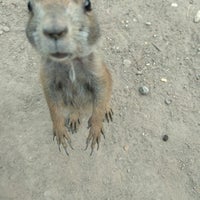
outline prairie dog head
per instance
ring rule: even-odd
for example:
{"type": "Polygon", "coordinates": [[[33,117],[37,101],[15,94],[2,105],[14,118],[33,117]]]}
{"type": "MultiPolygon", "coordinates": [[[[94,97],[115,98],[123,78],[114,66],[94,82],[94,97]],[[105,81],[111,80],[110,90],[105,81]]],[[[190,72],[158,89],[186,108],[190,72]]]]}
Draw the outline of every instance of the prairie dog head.
{"type": "Polygon", "coordinates": [[[29,41],[43,57],[49,58],[57,61],[70,60],[77,57],[83,57],[87,56],[92,53],[100,35],[99,28],[96,18],[93,13],[90,0],[28,0],[28,9],[30,13],[30,17],[26,29],[26,34],[29,41]]]}

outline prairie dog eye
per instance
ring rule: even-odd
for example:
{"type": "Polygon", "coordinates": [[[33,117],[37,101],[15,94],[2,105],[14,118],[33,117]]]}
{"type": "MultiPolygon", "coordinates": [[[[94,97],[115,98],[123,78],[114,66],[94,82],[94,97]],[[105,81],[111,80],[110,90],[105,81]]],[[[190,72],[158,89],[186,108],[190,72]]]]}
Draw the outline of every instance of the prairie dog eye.
{"type": "Polygon", "coordinates": [[[92,10],[91,4],[90,0],[85,0],[84,5],[85,11],[88,12],[92,10]]]}
{"type": "Polygon", "coordinates": [[[29,1],[27,5],[29,12],[32,12],[33,10],[31,2],[29,1]]]}

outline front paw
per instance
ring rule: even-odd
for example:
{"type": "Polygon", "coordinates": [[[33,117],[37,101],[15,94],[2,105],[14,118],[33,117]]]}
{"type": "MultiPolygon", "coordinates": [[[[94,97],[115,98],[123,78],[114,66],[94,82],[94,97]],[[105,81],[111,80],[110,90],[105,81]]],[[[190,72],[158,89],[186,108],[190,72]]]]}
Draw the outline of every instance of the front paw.
{"type": "Polygon", "coordinates": [[[80,118],[80,117],[79,113],[71,113],[66,121],[66,127],[68,128],[68,132],[69,130],[72,134],[76,133],[81,123],[80,118]]]}
{"type": "Polygon", "coordinates": [[[101,134],[105,137],[103,129],[103,128],[102,124],[101,126],[95,126],[91,125],[90,128],[89,134],[87,139],[86,142],[86,146],[85,150],[87,150],[88,147],[91,142],[91,151],[90,155],[92,155],[93,152],[96,144],[97,144],[97,151],[99,148],[100,141],[101,137],[101,134]]]}
{"type": "Polygon", "coordinates": [[[67,131],[65,127],[61,127],[63,128],[53,128],[53,140],[56,136],[57,143],[59,148],[59,152],[60,150],[61,152],[60,145],[62,145],[67,155],[69,155],[67,148],[68,145],[69,145],[73,150],[73,148],[71,144],[71,140],[67,131]],[[68,144],[67,146],[67,142],[68,144]]]}

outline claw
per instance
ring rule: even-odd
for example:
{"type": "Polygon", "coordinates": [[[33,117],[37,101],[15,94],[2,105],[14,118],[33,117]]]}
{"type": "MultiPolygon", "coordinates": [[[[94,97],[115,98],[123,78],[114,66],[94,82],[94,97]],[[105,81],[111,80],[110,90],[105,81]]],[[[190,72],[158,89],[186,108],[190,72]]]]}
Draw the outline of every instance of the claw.
{"type": "Polygon", "coordinates": [[[73,122],[72,127],[73,127],[73,131],[75,134],[75,126],[76,122],[73,122]]]}
{"type": "Polygon", "coordinates": [[[109,116],[111,121],[113,121],[112,114],[113,113],[109,112],[109,116]]]}
{"type": "Polygon", "coordinates": [[[71,122],[70,127],[71,133],[74,134],[73,124],[71,122]]]}
{"type": "Polygon", "coordinates": [[[112,109],[110,109],[112,115],[114,115],[114,113],[112,109]]]}
{"type": "Polygon", "coordinates": [[[86,141],[86,146],[85,151],[86,151],[92,138],[92,135],[90,133],[86,141]]]}
{"type": "Polygon", "coordinates": [[[87,126],[88,130],[91,126],[91,124],[89,120],[88,123],[88,128],[87,126]]]}
{"type": "Polygon", "coordinates": [[[84,150],[85,151],[86,151],[89,145],[89,143],[90,142],[86,141],[86,146],[84,150]]]}
{"type": "Polygon", "coordinates": [[[97,141],[97,152],[99,149],[99,139],[98,137],[96,143],[97,141]]]}
{"type": "Polygon", "coordinates": [[[69,154],[67,150],[67,147],[64,148],[66,154],[67,154],[68,157],[69,155],[69,154]]]}
{"type": "Polygon", "coordinates": [[[69,127],[70,121],[69,117],[66,121],[65,126],[68,127],[69,127]]]}
{"type": "Polygon", "coordinates": [[[105,135],[103,129],[101,129],[101,132],[105,140],[105,135]]]}
{"type": "Polygon", "coordinates": [[[60,144],[58,144],[58,147],[60,153],[61,151],[60,144]]]}
{"type": "Polygon", "coordinates": [[[68,141],[69,146],[73,149],[73,148],[71,144],[71,140],[66,138],[65,134],[63,137],[64,137],[62,141],[61,140],[62,144],[63,148],[64,148],[65,152],[67,155],[68,157],[69,155],[67,148],[67,145],[65,139],[68,141]]]}
{"type": "Polygon", "coordinates": [[[67,141],[71,149],[74,150],[73,146],[72,145],[71,139],[68,137],[67,138],[64,134],[64,137],[67,141]]]}
{"type": "Polygon", "coordinates": [[[92,151],[92,153],[94,149],[97,142],[97,138],[96,140],[93,136],[91,147],[92,151]]]}
{"type": "Polygon", "coordinates": [[[108,123],[109,123],[109,119],[107,111],[105,115],[105,116],[108,123]]]}
{"type": "Polygon", "coordinates": [[[58,137],[56,137],[57,144],[60,152],[61,152],[60,145],[60,141],[58,137]]]}
{"type": "Polygon", "coordinates": [[[89,145],[91,138],[89,138],[89,135],[86,141],[86,146],[85,151],[86,151],[89,145]]]}
{"type": "Polygon", "coordinates": [[[72,123],[71,121],[70,125],[70,129],[73,130],[72,123]]]}
{"type": "Polygon", "coordinates": [[[76,123],[71,122],[70,127],[70,131],[71,129],[72,134],[76,133],[76,128],[75,130],[76,124],[75,126],[76,123]]]}
{"type": "Polygon", "coordinates": [[[68,143],[71,149],[74,150],[73,145],[72,147],[71,141],[69,142],[68,140],[68,143]]]}
{"type": "Polygon", "coordinates": [[[87,150],[88,146],[88,144],[86,144],[86,146],[84,150],[85,152],[87,150]]]}
{"type": "Polygon", "coordinates": [[[94,149],[92,147],[91,151],[90,156],[92,156],[94,149]]]}
{"type": "Polygon", "coordinates": [[[56,134],[54,130],[53,133],[53,142],[55,140],[56,134]]]}

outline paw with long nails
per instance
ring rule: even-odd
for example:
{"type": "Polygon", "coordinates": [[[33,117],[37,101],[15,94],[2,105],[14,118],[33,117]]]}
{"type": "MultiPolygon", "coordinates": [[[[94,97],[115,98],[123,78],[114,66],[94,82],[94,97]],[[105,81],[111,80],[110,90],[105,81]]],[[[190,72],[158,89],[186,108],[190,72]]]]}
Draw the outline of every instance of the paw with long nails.
{"type": "Polygon", "coordinates": [[[87,150],[88,147],[91,142],[91,151],[90,155],[92,155],[95,147],[97,143],[97,150],[99,149],[100,139],[101,141],[101,136],[102,134],[105,140],[105,135],[103,129],[103,127],[101,126],[91,126],[89,127],[90,129],[89,134],[86,141],[86,146],[85,150],[87,150]]]}
{"type": "Polygon", "coordinates": [[[80,117],[78,113],[72,113],[72,115],[71,113],[66,121],[66,127],[68,128],[68,132],[69,130],[72,134],[76,133],[81,123],[80,118],[78,117],[80,117]]]}
{"type": "Polygon", "coordinates": [[[71,148],[72,150],[73,148],[71,142],[71,140],[67,131],[64,126],[61,130],[59,129],[55,129],[54,127],[53,132],[53,141],[56,137],[56,139],[58,146],[60,152],[61,150],[60,146],[61,144],[64,149],[67,155],[69,156],[68,149],[67,151],[68,144],[71,148]]]}

